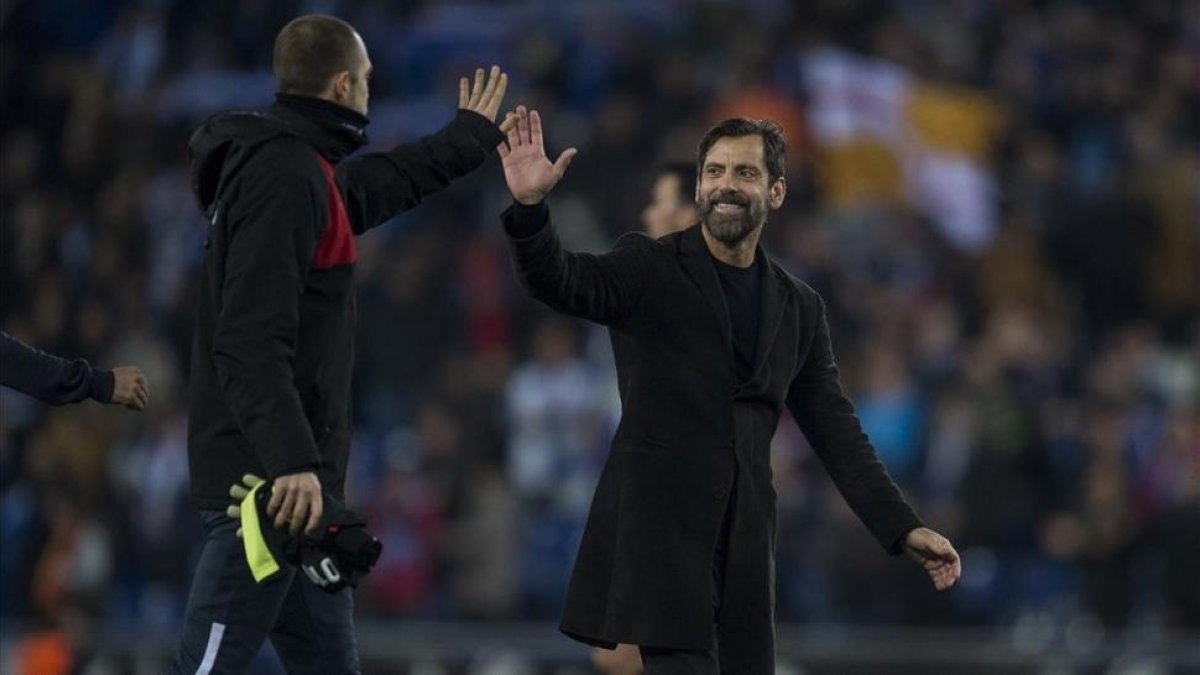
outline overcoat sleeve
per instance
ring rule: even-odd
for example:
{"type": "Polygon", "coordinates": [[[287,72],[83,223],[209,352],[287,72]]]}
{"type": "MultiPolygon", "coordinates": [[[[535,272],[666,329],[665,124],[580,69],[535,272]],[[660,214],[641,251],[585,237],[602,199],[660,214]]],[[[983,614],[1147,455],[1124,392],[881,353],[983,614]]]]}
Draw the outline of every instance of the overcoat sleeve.
{"type": "Polygon", "coordinates": [[[833,352],[824,302],[816,295],[816,310],[813,315],[815,334],[805,360],[789,389],[787,404],[799,426],[843,497],[884,548],[894,554],[902,552],[903,537],[922,523],[888,473],[863,430],[852,403],[843,392],[833,352]]]}
{"type": "Polygon", "coordinates": [[[518,281],[527,294],[558,311],[605,325],[618,325],[630,316],[646,293],[650,274],[650,257],[653,240],[640,233],[628,233],[618,239],[611,251],[601,254],[575,253],[564,250],[550,221],[549,208],[543,203],[528,207],[517,202],[503,212],[502,216],[518,281]]]}

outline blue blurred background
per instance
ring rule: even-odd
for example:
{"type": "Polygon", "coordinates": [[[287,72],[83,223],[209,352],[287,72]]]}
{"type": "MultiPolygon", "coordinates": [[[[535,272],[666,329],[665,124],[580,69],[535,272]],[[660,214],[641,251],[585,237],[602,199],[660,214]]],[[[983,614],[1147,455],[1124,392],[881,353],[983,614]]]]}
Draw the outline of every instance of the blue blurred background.
{"type": "MultiPolygon", "coordinates": [[[[928,522],[958,545],[966,574],[953,592],[936,594],[915,566],[885,557],[842,502],[789,418],[772,446],[779,501],[778,600],[781,672],[1183,672],[1200,658],[1200,332],[1200,6],[1190,1],[820,0],[546,2],[44,0],[0,2],[0,327],[42,348],[108,365],[138,364],[148,374],[154,403],[144,415],[88,404],[57,410],[0,390],[0,669],[14,673],[154,673],[173,649],[201,532],[187,497],[185,384],[203,223],[188,186],[186,139],[207,115],[271,102],[271,40],[289,18],[311,12],[336,14],[359,28],[375,64],[369,129],[376,148],[420,137],[452,118],[459,74],[497,62],[512,76],[505,108],[522,103],[543,111],[552,153],[574,144],[581,152],[550,201],[568,246],[597,252],[638,222],[660,164],[691,159],[706,126],[732,114],[777,119],[789,135],[789,199],[767,224],[767,250],[828,299],[845,383],[880,454],[928,522]]],[[[555,317],[515,289],[497,217],[508,199],[497,161],[359,242],[356,425],[349,493],[385,543],[384,558],[356,595],[366,672],[586,673],[587,653],[552,631],[585,515],[619,410],[607,337],[594,327],[555,317]]]]}

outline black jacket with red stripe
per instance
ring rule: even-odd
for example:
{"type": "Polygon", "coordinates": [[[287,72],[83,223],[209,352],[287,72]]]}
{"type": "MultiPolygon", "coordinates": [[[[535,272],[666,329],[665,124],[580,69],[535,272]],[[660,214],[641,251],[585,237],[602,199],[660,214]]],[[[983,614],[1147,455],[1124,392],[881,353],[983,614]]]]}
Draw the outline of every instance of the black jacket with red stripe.
{"type": "Polygon", "coordinates": [[[192,495],[199,508],[225,508],[229,489],[245,472],[274,477],[314,468],[326,489],[341,499],[351,432],[349,405],[355,322],[353,275],[356,258],[355,236],[380,224],[482,165],[503,138],[496,125],[477,113],[462,111],[443,129],[410,145],[339,161],[364,143],[366,118],[331,102],[282,94],[268,111],[224,114],[210,119],[195,132],[190,145],[194,191],[209,222],[199,296],[190,381],[189,456],[192,495]]]}

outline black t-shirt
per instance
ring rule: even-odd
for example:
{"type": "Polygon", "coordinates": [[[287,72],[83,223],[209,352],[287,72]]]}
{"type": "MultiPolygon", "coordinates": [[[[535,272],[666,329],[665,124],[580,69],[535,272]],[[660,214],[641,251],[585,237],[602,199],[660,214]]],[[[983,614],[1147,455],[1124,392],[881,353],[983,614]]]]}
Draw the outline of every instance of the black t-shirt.
{"type": "Polygon", "coordinates": [[[722,262],[714,257],[713,263],[719,276],[731,320],[732,338],[736,364],[736,374],[739,384],[752,378],[757,357],[757,347],[761,310],[761,270],[763,266],[757,255],[754,262],[749,268],[738,268],[722,262]]]}

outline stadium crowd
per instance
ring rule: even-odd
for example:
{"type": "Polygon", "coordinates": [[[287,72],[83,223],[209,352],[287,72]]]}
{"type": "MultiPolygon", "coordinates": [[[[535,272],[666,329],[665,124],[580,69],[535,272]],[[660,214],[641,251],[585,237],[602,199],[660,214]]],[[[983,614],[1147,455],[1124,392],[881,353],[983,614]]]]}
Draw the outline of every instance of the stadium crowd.
{"type": "MultiPolygon", "coordinates": [[[[775,118],[790,137],[789,200],[767,225],[768,251],[828,299],[843,377],[880,455],[926,519],[955,542],[965,559],[961,589],[936,597],[915,569],[889,561],[848,511],[790,420],[775,437],[773,465],[779,500],[777,600],[782,621],[831,624],[999,625],[1085,621],[1108,628],[1200,628],[1200,151],[1200,19],[1183,1],[1087,2],[1018,0],[846,2],[623,0],[613,2],[143,1],[43,0],[9,5],[0,16],[0,328],[44,349],[102,364],[138,364],[149,377],[154,402],[144,414],[113,413],[94,404],[52,410],[10,391],[0,392],[0,607],[4,624],[96,630],[109,625],[174,625],[180,621],[201,527],[187,497],[185,390],[203,221],[190,191],[186,147],[190,131],[209,114],[271,101],[270,38],[294,14],[335,13],[359,28],[375,63],[369,130],[375,147],[415,139],[451,119],[458,76],[481,64],[501,63],[512,76],[508,99],[542,110],[554,149],[576,145],[581,153],[552,200],[567,245],[597,251],[635,228],[659,165],[690,158],[706,126],[731,114],[775,118]]],[[[619,409],[606,334],[553,316],[515,288],[498,219],[507,194],[494,164],[359,243],[356,420],[349,493],[386,545],[380,563],[356,596],[362,617],[546,620],[557,616],[587,507],[619,409]]]]}

